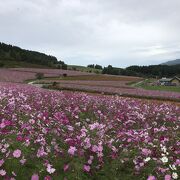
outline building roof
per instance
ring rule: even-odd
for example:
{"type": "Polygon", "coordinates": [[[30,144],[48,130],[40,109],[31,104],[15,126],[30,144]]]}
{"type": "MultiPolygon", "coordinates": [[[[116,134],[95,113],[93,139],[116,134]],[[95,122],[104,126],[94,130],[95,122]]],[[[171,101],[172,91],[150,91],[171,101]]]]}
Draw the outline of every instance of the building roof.
{"type": "Polygon", "coordinates": [[[175,76],[176,77],[170,78],[163,78],[158,81],[163,82],[170,82],[176,79],[179,81],[180,81],[180,78],[179,78],[175,76]]]}
{"type": "Polygon", "coordinates": [[[175,76],[174,79],[173,77],[171,81],[175,79],[178,79],[176,80],[180,81],[180,78],[179,78],[175,76]]]}
{"type": "Polygon", "coordinates": [[[162,82],[169,82],[173,79],[171,78],[163,78],[158,81],[162,82]]]}

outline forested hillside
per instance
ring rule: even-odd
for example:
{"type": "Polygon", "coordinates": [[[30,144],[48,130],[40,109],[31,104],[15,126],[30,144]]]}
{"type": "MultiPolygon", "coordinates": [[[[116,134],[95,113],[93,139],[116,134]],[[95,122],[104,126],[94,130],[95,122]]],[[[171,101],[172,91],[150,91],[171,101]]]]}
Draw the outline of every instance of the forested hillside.
{"type": "Polygon", "coordinates": [[[20,47],[4,44],[6,43],[0,43],[0,67],[26,66],[37,65],[41,66],[56,67],[66,69],[67,67],[67,65],[62,61],[58,61],[56,57],[42,53],[39,52],[22,49],[20,47]]]}
{"type": "Polygon", "coordinates": [[[159,65],[141,66],[131,66],[124,69],[120,68],[112,67],[110,64],[108,67],[104,67],[103,71],[101,72],[104,74],[121,75],[133,76],[150,77],[168,77],[179,76],[180,74],[180,65],[175,65],[171,66],[165,65],[159,65]]]}

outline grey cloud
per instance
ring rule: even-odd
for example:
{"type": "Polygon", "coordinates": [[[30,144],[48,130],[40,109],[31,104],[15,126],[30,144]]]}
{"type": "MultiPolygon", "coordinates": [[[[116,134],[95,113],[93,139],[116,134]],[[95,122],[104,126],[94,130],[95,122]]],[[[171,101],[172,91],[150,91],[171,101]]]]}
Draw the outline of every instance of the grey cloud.
{"type": "Polygon", "coordinates": [[[180,5],[180,0],[152,0],[150,1],[144,0],[68,0],[7,0],[0,0],[0,41],[21,46],[28,49],[32,49],[42,51],[46,53],[52,54],[65,61],[71,64],[81,64],[85,65],[91,63],[98,63],[104,65],[110,64],[124,67],[133,64],[142,64],[159,63],[160,61],[179,58],[178,52],[180,41],[179,30],[180,32],[180,13],[179,9],[180,5]]]}

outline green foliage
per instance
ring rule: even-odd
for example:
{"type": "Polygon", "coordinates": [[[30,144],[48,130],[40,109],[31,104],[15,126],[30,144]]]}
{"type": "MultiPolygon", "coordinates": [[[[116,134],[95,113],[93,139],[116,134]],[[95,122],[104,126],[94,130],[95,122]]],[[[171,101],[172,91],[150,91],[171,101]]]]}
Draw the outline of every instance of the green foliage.
{"type": "Polygon", "coordinates": [[[118,75],[121,75],[123,70],[124,69],[113,67],[112,65],[108,65],[108,67],[104,67],[103,71],[101,72],[104,74],[118,75]]]}
{"type": "Polygon", "coordinates": [[[36,76],[37,79],[43,79],[44,78],[44,74],[42,73],[37,73],[36,76]]]}
{"type": "Polygon", "coordinates": [[[62,68],[63,70],[67,70],[67,64],[62,64],[62,68]]]}
{"type": "Polygon", "coordinates": [[[54,87],[56,87],[58,83],[55,81],[52,83],[53,88],[54,87]]]}
{"type": "Polygon", "coordinates": [[[3,67],[4,65],[4,63],[2,62],[0,62],[0,67],[3,67]]]}
{"type": "Polygon", "coordinates": [[[171,77],[180,75],[180,65],[169,66],[165,65],[160,65],[142,66],[132,66],[128,67],[125,69],[113,67],[110,64],[108,67],[104,67],[103,71],[101,72],[104,74],[119,75],[134,76],[151,77],[171,77]]]}
{"type": "Polygon", "coordinates": [[[94,68],[94,64],[91,64],[86,67],[93,68],[94,68]]]}
{"type": "MultiPolygon", "coordinates": [[[[16,61],[18,65],[18,63],[25,63],[41,65],[51,67],[55,67],[62,66],[62,69],[67,69],[67,65],[62,61],[58,61],[56,57],[42,53],[34,51],[25,50],[15,46],[4,44],[6,43],[0,43],[0,62],[2,62],[4,67],[4,64],[12,64],[10,63],[16,61]]],[[[2,64],[0,64],[0,67],[2,67],[2,64]]]]}
{"type": "Polygon", "coordinates": [[[98,70],[99,75],[100,74],[102,73],[102,69],[97,69],[83,66],[73,65],[68,65],[68,69],[71,70],[79,71],[83,72],[96,73],[98,70]]]}
{"type": "Polygon", "coordinates": [[[91,64],[86,67],[90,68],[103,70],[101,69],[103,69],[101,65],[95,64],[97,65],[91,64]]]}
{"type": "Polygon", "coordinates": [[[135,75],[150,77],[169,77],[176,76],[180,75],[180,65],[175,65],[171,66],[165,65],[151,65],[149,66],[131,66],[127,68],[126,69],[126,70],[131,71],[135,73],[137,74],[135,75]]]}
{"type": "Polygon", "coordinates": [[[66,65],[63,61],[59,61],[56,67],[59,69],[67,70],[67,63],[66,65]]]}

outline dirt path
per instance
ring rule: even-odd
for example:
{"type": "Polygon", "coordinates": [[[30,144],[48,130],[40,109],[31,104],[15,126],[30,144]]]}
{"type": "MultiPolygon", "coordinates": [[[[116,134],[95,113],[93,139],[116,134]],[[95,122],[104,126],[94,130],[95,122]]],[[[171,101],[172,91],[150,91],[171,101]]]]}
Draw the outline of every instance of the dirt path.
{"type": "Polygon", "coordinates": [[[33,86],[42,88],[44,84],[38,84],[34,83],[37,81],[32,81],[27,84],[32,85],[33,85],[33,86]]]}

